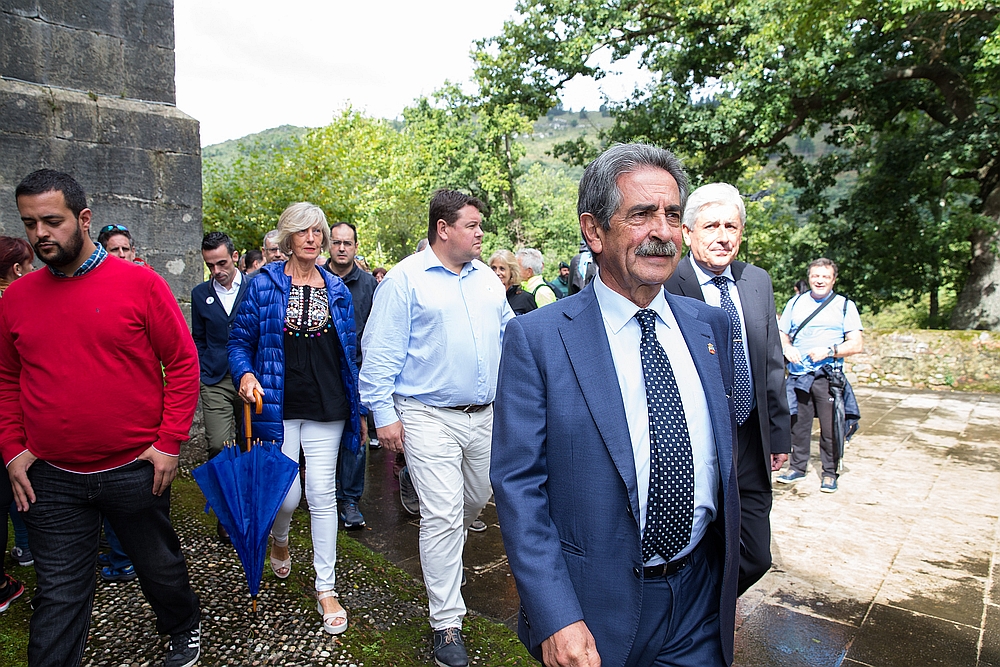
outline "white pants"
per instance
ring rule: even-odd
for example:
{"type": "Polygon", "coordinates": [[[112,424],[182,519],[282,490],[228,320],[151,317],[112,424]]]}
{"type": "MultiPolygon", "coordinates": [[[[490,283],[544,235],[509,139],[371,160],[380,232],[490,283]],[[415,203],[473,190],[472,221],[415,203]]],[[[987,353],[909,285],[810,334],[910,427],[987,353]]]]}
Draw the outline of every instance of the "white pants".
{"type": "MultiPolygon", "coordinates": [[[[316,574],[315,587],[317,591],[333,590],[335,586],[335,571],[338,523],[336,491],[336,478],[338,454],[345,421],[325,422],[299,420],[283,420],[284,434],[282,453],[298,463],[300,447],[306,459],[305,487],[311,522],[311,534],[313,545],[313,563],[316,574]]],[[[301,486],[296,478],[278,512],[271,531],[276,540],[283,542],[288,539],[291,516],[301,500],[301,486]]]]}
{"type": "Polygon", "coordinates": [[[461,593],[462,555],[468,528],[485,506],[492,493],[489,474],[493,412],[491,407],[472,414],[428,406],[414,399],[396,396],[395,406],[404,428],[404,450],[410,475],[420,500],[419,550],[424,580],[429,600],[430,625],[435,630],[461,626],[467,608],[461,593]]]}

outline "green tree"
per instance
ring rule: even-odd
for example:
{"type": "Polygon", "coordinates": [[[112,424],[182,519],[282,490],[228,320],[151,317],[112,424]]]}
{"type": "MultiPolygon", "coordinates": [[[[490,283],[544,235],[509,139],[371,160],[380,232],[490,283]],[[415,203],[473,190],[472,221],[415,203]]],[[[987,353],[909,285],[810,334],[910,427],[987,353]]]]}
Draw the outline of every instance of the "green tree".
{"type": "Polygon", "coordinates": [[[638,53],[643,64],[656,74],[656,83],[615,109],[616,124],[608,139],[647,140],[672,148],[684,156],[695,180],[736,180],[775,158],[798,190],[800,208],[811,213],[809,220],[819,244],[814,248],[842,262],[844,277],[858,273],[858,290],[874,301],[906,297],[953,282],[961,294],[951,320],[954,326],[1000,328],[1000,264],[996,248],[1000,215],[1000,111],[996,92],[1000,83],[1000,34],[997,5],[987,0],[853,0],[849,1],[720,0],[692,3],[675,0],[554,0],[540,3],[519,3],[520,18],[507,23],[501,35],[482,44],[503,67],[503,80],[518,83],[523,101],[536,105],[539,115],[553,106],[563,85],[576,75],[603,76],[592,55],[605,50],[614,62],[638,53]],[[888,200],[906,192],[905,218],[910,224],[892,235],[863,210],[863,204],[888,200]],[[837,150],[813,163],[790,151],[789,141],[820,136],[837,150]],[[919,253],[935,243],[947,249],[928,261],[891,263],[917,247],[919,253]],[[914,158],[918,136],[928,151],[916,171],[897,161],[914,158]],[[868,278],[889,268],[907,278],[868,278]],[[940,223],[948,240],[925,233],[940,223]],[[830,192],[845,191],[835,202],[830,192]],[[850,186],[842,175],[857,179],[850,186]],[[846,237],[858,241],[844,247],[846,237]]]}

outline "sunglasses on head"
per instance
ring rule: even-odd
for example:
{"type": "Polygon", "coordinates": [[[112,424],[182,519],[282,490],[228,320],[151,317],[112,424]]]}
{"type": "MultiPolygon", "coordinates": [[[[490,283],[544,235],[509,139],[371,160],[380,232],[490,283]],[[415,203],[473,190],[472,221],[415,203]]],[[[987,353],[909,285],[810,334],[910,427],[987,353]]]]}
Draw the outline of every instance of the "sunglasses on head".
{"type": "Polygon", "coordinates": [[[114,231],[118,231],[122,232],[129,233],[128,228],[122,225],[118,224],[110,224],[105,226],[100,229],[99,233],[102,234],[114,231]]]}

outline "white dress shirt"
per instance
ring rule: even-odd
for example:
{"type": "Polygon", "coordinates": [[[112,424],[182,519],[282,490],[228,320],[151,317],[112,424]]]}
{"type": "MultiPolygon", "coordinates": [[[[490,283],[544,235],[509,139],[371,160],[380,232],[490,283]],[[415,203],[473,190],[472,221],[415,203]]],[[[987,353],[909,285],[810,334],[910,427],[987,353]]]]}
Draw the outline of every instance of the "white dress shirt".
{"type": "MultiPolygon", "coordinates": [[[[714,434],[702,383],[682,333],[661,290],[648,307],[657,313],[656,335],[668,358],[678,386],[689,432],[694,460],[694,518],[690,543],[673,559],[683,558],[695,548],[716,516],[720,477],[714,434]]],[[[623,400],[634,456],[640,512],[640,529],[645,530],[650,470],[650,449],[649,426],[645,386],[640,357],[641,328],[634,315],[641,309],[632,302],[606,286],[598,275],[593,281],[596,295],[602,314],[623,400]]],[[[664,563],[658,554],[645,564],[652,565],[664,563]]]]}
{"type": "Polygon", "coordinates": [[[243,275],[238,269],[229,290],[226,289],[213,278],[212,284],[221,304],[224,308],[227,315],[231,315],[235,303],[242,283],[243,275]]]}
{"type": "MultiPolygon", "coordinates": [[[[749,376],[750,394],[752,399],[751,410],[756,406],[756,398],[753,385],[753,377],[750,362],[746,324],[746,315],[741,303],[739,292],[735,284],[735,279],[732,274],[731,266],[727,266],[721,275],[727,278],[727,283],[729,294],[740,316],[740,323],[742,343],[742,352],[745,357],[749,376]]],[[[721,308],[721,294],[719,289],[712,280],[716,276],[706,271],[694,260],[693,256],[688,255],[689,260],[694,268],[695,275],[701,287],[704,300],[709,305],[721,308]]],[[[734,348],[734,355],[740,352],[734,348]]]]}

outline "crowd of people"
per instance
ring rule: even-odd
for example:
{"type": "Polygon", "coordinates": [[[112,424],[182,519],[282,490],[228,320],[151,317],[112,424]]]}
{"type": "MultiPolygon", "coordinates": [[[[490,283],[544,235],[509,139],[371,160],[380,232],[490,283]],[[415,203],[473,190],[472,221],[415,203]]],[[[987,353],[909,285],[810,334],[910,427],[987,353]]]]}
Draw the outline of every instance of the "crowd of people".
{"type": "MultiPolygon", "coordinates": [[[[393,452],[403,508],[420,516],[419,549],[436,665],[466,666],[463,552],[468,532],[487,529],[478,515],[493,495],[521,604],[517,632],[530,652],[547,665],[731,665],[736,599],[770,569],[771,474],[792,463],[776,481],[793,484],[807,477],[812,419],[820,419],[821,491],[837,491],[838,470],[829,397],[843,358],[862,350],[861,324],[854,303],[833,291],[838,267],[820,257],[778,318],[771,279],[764,270],[736,259],[746,223],[744,198],[728,183],[705,184],[691,192],[681,162],[667,150],[643,144],[616,144],[585,169],[579,193],[580,252],[547,283],[539,249],[498,250],[482,262],[484,203],[456,190],[438,190],[429,201],[427,237],[393,268],[368,270],[354,224],[328,221],[322,209],[308,202],[291,203],[256,248],[240,254],[222,231],[205,234],[200,250],[210,277],[192,290],[190,332],[167,283],[136,255],[134,237],[124,225],[103,225],[94,243],[85,192],[71,175],[43,168],[19,183],[15,197],[28,240],[0,236],[0,450],[9,475],[0,475],[0,502],[15,527],[14,561],[37,570],[28,652],[31,666],[78,665],[85,646],[98,559],[105,581],[137,580],[169,642],[165,667],[190,667],[201,655],[200,609],[169,514],[170,485],[199,400],[209,459],[237,440],[244,403],[262,403],[252,434],[304,465],[317,610],[325,632],[340,635],[351,625],[336,588],[337,532],[366,526],[361,507],[369,446],[393,452]],[[123,419],[110,421],[88,409],[94,401],[117,405],[123,419]],[[102,528],[110,551],[97,554],[102,528]]],[[[275,577],[287,578],[293,566],[288,534],[303,486],[293,483],[271,527],[269,565],[275,577]]],[[[0,612],[23,593],[23,585],[0,569],[0,612]]],[[[219,540],[231,538],[218,522],[219,540]]]]}

